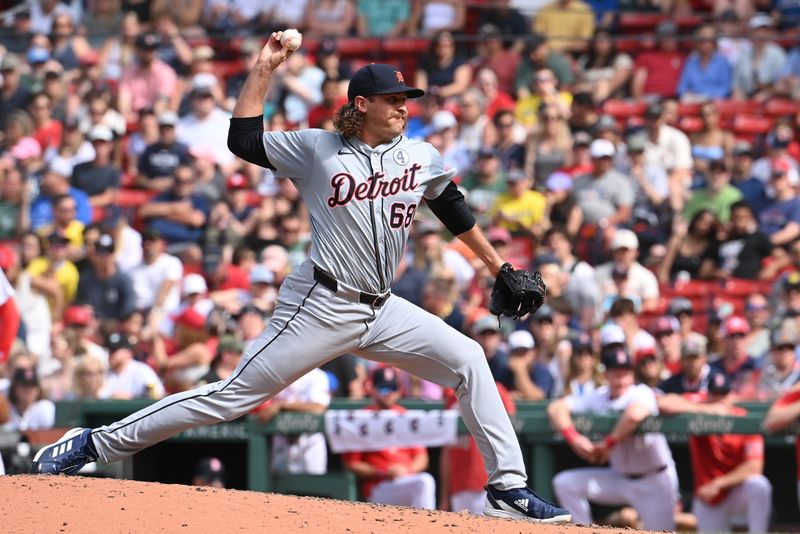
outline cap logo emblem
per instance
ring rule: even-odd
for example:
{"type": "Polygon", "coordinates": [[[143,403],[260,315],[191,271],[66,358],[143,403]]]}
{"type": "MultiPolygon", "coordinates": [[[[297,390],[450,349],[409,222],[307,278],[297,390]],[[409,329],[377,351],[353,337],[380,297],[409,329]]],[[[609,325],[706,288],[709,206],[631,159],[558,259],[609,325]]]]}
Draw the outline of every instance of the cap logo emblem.
{"type": "Polygon", "coordinates": [[[627,359],[626,355],[624,351],[620,350],[621,351],[618,351],[616,356],[618,364],[622,364],[626,363],[627,359]]]}
{"type": "Polygon", "coordinates": [[[399,83],[405,84],[404,78],[402,73],[399,71],[395,71],[395,75],[399,83]]]}

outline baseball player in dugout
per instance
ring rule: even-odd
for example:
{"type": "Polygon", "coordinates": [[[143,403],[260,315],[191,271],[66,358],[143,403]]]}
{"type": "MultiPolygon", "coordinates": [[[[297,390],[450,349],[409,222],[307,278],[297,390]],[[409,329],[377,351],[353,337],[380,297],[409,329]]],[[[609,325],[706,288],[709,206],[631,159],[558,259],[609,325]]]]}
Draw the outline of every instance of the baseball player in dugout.
{"type": "Polygon", "coordinates": [[[547,409],[553,429],[561,432],[568,444],[579,457],[592,464],[602,465],[608,462],[609,467],[591,467],[570,469],[560,472],[553,481],[554,490],[560,503],[568,509],[576,523],[592,524],[590,503],[608,506],[631,506],[636,510],[645,530],[675,530],[674,516],[678,493],[678,480],[673,459],[665,437],[659,433],[635,434],[636,428],[646,417],[658,415],[657,400],[652,389],[644,384],[635,384],[632,358],[622,343],[611,343],[601,348],[601,361],[604,365],[607,384],[586,395],[570,395],[552,402],[547,409]],[[619,414],[619,419],[609,435],[602,442],[593,442],[576,430],[573,424],[572,414],[591,413],[604,415],[619,414]]]}
{"type": "MultiPolygon", "coordinates": [[[[727,532],[732,530],[734,520],[742,519],[751,533],[767,532],[772,508],[772,487],[768,479],[763,475],[764,457],[764,437],[760,435],[715,434],[711,435],[694,435],[689,437],[689,446],[694,484],[694,495],[692,510],[696,518],[698,532],[727,532]]],[[[714,371],[709,375],[706,392],[688,393],[684,395],[670,394],[661,396],[658,401],[659,409],[663,415],[686,413],[704,413],[722,415],[742,416],[748,414],[745,409],[735,406],[729,377],[722,372],[714,371]]]]}
{"type": "Polygon", "coordinates": [[[277,176],[290,178],[300,192],[310,214],[313,231],[309,260],[294,270],[283,282],[271,321],[261,336],[249,345],[236,370],[227,379],[168,397],[107,427],[70,429],[59,441],[42,449],[34,459],[33,472],[76,474],[88,461],[117,461],[189,428],[236,419],[270,398],[301,375],[346,352],[395,366],[457,392],[461,416],[478,444],[488,475],[485,515],[545,522],[569,522],[570,512],[545,501],[527,487],[527,476],[517,436],[504,408],[481,347],[434,316],[389,292],[418,205],[423,199],[444,225],[481,259],[496,278],[489,309],[495,314],[521,318],[543,304],[546,290],[539,275],[515,268],[501,258],[482,233],[452,179],[458,170],[444,168],[441,154],[429,144],[403,136],[408,117],[407,99],[422,97],[424,91],[406,85],[402,73],[390,64],[369,64],[355,73],[348,86],[348,102],[337,111],[334,122],[338,132],[315,129],[280,132],[264,132],[263,104],[272,73],[293,51],[280,43],[282,32],[274,32],[261,51],[235,105],[228,135],[228,148],[242,159],[274,170],[277,176]]]}
{"type": "MultiPolygon", "coordinates": [[[[376,503],[408,506],[425,509],[436,509],[436,485],[433,476],[425,471],[429,464],[429,456],[426,447],[400,447],[388,446],[383,449],[365,452],[352,452],[343,454],[343,460],[347,468],[359,478],[362,495],[370,502],[376,503]]],[[[365,409],[370,410],[391,410],[401,414],[406,410],[397,403],[402,395],[395,371],[390,367],[380,367],[373,371],[370,385],[374,404],[365,409]]]]}

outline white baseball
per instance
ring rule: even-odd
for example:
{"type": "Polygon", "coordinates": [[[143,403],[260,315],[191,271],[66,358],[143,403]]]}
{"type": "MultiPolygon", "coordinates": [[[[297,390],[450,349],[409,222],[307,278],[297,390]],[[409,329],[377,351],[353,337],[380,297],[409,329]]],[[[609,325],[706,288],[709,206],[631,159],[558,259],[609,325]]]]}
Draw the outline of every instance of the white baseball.
{"type": "Polygon", "coordinates": [[[298,49],[301,45],[302,41],[302,34],[296,29],[287,29],[282,32],[281,40],[280,41],[282,46],[286,46],[290,50],[294,50],[298,49]]]}

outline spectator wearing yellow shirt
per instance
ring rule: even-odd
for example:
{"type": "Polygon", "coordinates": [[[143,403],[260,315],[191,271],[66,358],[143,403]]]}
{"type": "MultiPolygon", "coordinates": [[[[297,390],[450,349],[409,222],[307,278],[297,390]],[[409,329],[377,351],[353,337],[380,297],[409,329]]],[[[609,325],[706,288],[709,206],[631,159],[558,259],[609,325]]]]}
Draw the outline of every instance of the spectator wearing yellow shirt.
{"type": "Polygon", "coordinates": [[[543,230],[541,225],[546,209],[546,197],[537,191],[530,190],[531,180],[525,176],[523,172],[515,170],[510,172],[507,178],[508,186],[508,191],[499,195],[489,213],[494,225],[502,227],[513,233],[539,236],[543,230]]]}
{"type": "Polygon", "coordinates": [[[566,91],[559,91],[555,75],[551,69],[544,68],[537,71],[533,79],[532,93],[519,99],[515,108],[515,117],[519,123],[529,129],[537,125],[540,107],[544,104],[552,107],[564,120],[568,120],[571,115],[572,94],[566,91]]]}
{"type": "Polygon", "coordinates": [[[32,260],[27,267],[27,271],[31,276],[31,285],[33,289],[41,292],[47,297],[52,316],[59,319],[65,307],[74,300],[77,292],[79,274],[75,265],[67,259],[69,240],[63,234],[55,233],[48,237],[48,245],[46,251],[46,256],[41,256],[32,260]]]}
{"type": "Polygon", "coordinates": [[[539,10],[533,22],[533,31],[545,35],[553,48],[560,50],[572,52],[585,52],[589,39],[593,36],[595,29],[595,16],[591,6],[580,0],[556,0],[539,10]]]}
{"type": "Polygon", "coordinates": [[[47,237],[55,233],[62,235],[67,238],[70,250],[74,253],[69,256],[75,257],[76,253],[81,251],[84,243],[83,236],[85,225],[76,218],[77,210],[76,202],[74,198],[68,194],[64,194],[55,196],[52,201],[53,209],[53,224],[47,225],[41,228],[38,232],[42,237],[47,237]]]}

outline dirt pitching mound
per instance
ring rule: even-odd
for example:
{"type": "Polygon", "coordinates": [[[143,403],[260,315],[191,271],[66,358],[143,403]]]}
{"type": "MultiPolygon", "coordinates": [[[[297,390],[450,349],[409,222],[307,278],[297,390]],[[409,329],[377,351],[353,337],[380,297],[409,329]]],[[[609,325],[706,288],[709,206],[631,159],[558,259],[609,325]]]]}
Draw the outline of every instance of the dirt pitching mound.
{"type": "MultiPolygon", "coordinates": [[[[539,534],[590,533],[599,530],[571,525],[545,525],[472,516],[465,513],[453,513],[254,492],[82,477],[54,477],[24,475],[0,477],[0,530],[4,533],[131,533],[209,533],[258,532],[324,534],[345,533],[485,533],[498,534],[535,533],[539,534]]],[[[603,529],[603,533],[612,533],[613,529],[603,529]]]]}

